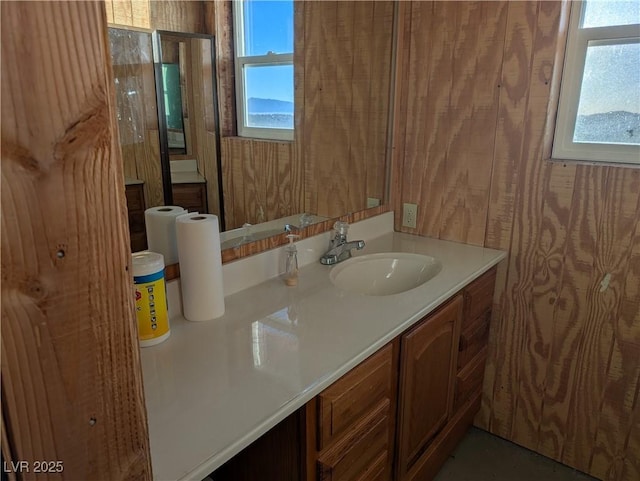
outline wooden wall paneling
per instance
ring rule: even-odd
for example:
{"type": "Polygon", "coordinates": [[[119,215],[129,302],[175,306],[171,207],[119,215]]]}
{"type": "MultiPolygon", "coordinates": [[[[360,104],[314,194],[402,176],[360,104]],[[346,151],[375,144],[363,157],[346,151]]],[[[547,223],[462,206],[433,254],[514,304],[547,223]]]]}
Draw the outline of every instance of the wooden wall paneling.
{"type": "Polygon", "coordinates": [[[107,21],[109,24],[114,23],[114,0],[104,0],[105,9],[106,17],[107,21]]]}
{"type": "MultiPolygon", "coordinates": [[[[608,168],[608,175],[604,193],[603,216],[598,220],[599,226],[596,245],[596,276],[593,283],[591,301],[590,313],[600,314],[593,317],[597,320],[591,341],[592,358],[596,357],[598,367],[602,369],[603,376],[602,385],[590,383],[592,406],[598,413],[597,417],[590,415],[595,431],[595,436],[589,439],[583,431],[579,434],[591,449],[589,471],[598,477],[605,479],[623,478],[624,457],[634,420],[634,410],[640,409],[634,402],[640,382],[640,312],[637,308],[640,302],[636,301],[635,319],[631,312],[626,313],[629,317],[624,318],[621,311],[625,296],[625,286],[640,220],[640,171],[608,168]],[[607,286],[606,275],[611,278],[607,286]]],[[[594,380],[593,372],[583,368],[583,374],[594,380]]],[[[636,470],[640,451],[630,457],[635,458],[636,470]]],[[[587,404],[585,412],[590,408],[587,404]]]]}
{"type": "MultiPolygon", "coordinates": [[[[626,174],[607,167],[587,167],[579,170],[576,178],[575,211],[565,263],[565,269],[571,268],[571,275],[564,275],[561,295],[571,310],[572,317],[580,319],[578,343],[570,359],[575,363],[575,371],[569,380],[570,402],[565,429],[566,443],[562,460],[605,479],[617,479],[611,474],[616,454],[615,438],[623,438],[627,430],[611,422],[617,417],[617,423],[628,421],[628,416],[623,405],[623,396],[607,397],[615,390],[634,392],[638,381],[638,366],[622,366],[616,352],[620,347],[619,319],[614,318],[620,300],[621,290],[635,230],[638,191],[637,178],[634,188],[621,179],[626,174]],[[608,287],[603,280],[608,273],[612,277],[608,287]],[[613,411],[617,414],[609,418],[612,403],[618,404],[613,411]],[[614,191],[626,187],[625,191],[614,191]]],[[[622,452],[625,446],[617,446],[622,452]]]]}
{"type": "Polygon", "coordinates": [[[538,7],[538,17],[534,40],[531,74],[528,91],[526,120],[524,127],[523,147],[522,154],[524,167],[521,171],[515,204],[515,214],[512,240],[510,249],[511,253],[505,298],[502,310],[504,322],[511,324],[505,328],[510,334],[511,352],[505,360],[500,361],[503,366],[511,362],[516,363],[510,366],[518,376],[508,375],[508,380],[503,377],[500,381],[511,384],[512,388],[506,391],[513,397],[508,411],[512,421],[506,421],[511,439],[520,444],[534,448],[537,442],[538,418],[541,405],[539,396],[543,388],[539,373],[545,370],[545,352],[539,352],[540,346],[547,346],[551,333],[549,323],[544,320],[529,321],[536,312],[531,312],[533,281],[538,268],[537,248],[540,240],[543,217],[541,210],[545,197],[544,190],[550,167],[542,162],[542,148],[551,70],[547,68],[552,64],[555,52],[555,41],[561,4],[557,2],[539,2],[538,7]]]}
{"type": "MultiPolygon", "coordinates": [[[[619,319],[618,327],[619,337],[624,340],[621,344],[620,353],[622,357],[620,366],[640,366],[640,362],[637,358],[638,354],[637,346],[640,342],[638,342],[638,316],[640,312],[640,299],[637,294],[640,290],[640,216],[636,221],[636,229],[632,243],[632,248],[624,278],[623,293],[616,318],[619,319]]],[[[620,479],[640,479],[640,419],[640,376],[636,375],[635,379],[636,385],[635,393],[624,396],[625,408],[631,410],[626,426],[625,445],[621,454],[615,461],[622,464],[620,479]]],[[[635,211],[640,213],[640,202],[635,211]]]]}
{"type": "Polygon", "coordinates": [[[438,237],[441,220],[441,212],[446,164],[446,146],[448,142],[450,97],[452,81],[452,55],[456,32],[458,2],[413,2],[412,7],[412,32],[416,32],[412,37],[409,62],[409,98],[408,124],[406,132],[407,153],[409,157],[405,159],[404,176],[403,202],[419,204],[417,220],[417,229],[401,228],[405,232],[411,232],[434,237],[438,237]]]}
{"type": "Polygon", "coordinates": [[[566,226],[570,224],[575,181],[575,166],[565,166],[561,164],[547,164],[540,180],[542,204],[540,224],[536,239],[531,239],[535,249],[531,276],[529,316],[534,329],[529,329],[530,349],[521,361],[521,368],[531,373],[529,401],[518,406],[528,405],[530,419],[535,419],[534,428],[537,432],[536,449],[558,459],[561,453],[564,424],[558,420],[566,418],[568,373],[564,372],[562,366],[566,367],[575,346],[572,342],[571,324],[557,320],[553,321],[556,308],[556,295],[562,282],[567,234],[566,226]],[[554,340],[563,338],[563,343],[554,340]],[[561,328],[568,330],[560,333],[561,328]]]}
{"type": "Polygon", "coordinates": [[[497,118],[500,69],[505,32],[508,2],[475,2],[460,10],[455,27],[457,33],[454,45],[450,94],[449,121],[444,190],[439,237],[448,240],[456,240],[483,246],[497,118]]]}
{"type": "Polygon", "coordinates": [[[129,0],[119,1],[115,0],[112,4],[113,8],[113,22],[120,25],[133,26],[133,10],[132,6],[133,0],[129,0]]]}
{"type": "Polygon", "coordinates": [[[213,66],[211,63],[211,49],[216,46],[207,41],[201,41],[202,48],[201,55],[201,60],[203,68],[202,78],[201,76],[203,102],[202,107],[204,111],[202,130],[204,139],[200,148],[203,156],[205,157],[204,168],[204,175],[207,180],[207,201],[210,213],[218,215],[222,212],[220,204],[220,189],[218,165],[221,159],[218,159],[217,152],[216,125],[214,106],[214,94],[213,87],[214,83],[213,72],[213,66]]]}
{"type": "MultiPolygon", "coordinates": [[[[351,46],[341,44],[337,39],[340,34],[340,41],[348,41],[344,29],[347,19],[337,16],[342,2],[319,2],[306,6],[305,30],[312,23],[320,23],[319,36],[311,38],[321,45],[319,64],[315,72],[306,69],[307,80],[317,83],[319,102],[316,119],[312,119],[305,113],[305,124],[316,123],[316,127],[311,129],[312,135],[311,142],[305,145],[306,159],[315,165],[316,175],[313,181],[317,186],[317,214],[331,217],[346,212],[346,203],[335,197],[348,193],[343,188],[348,173],[344,157],[340,158],[344,151],[345,133],[331,128],[340,122],[346,123],[338,111],[343,112],[344,104],[339,106],[339,102],[348,102],[350,107],[350,94],[338,93],[339,79],[344,79],[344,65],[351,62],[351,46]],[[331,215],[340,204],[343,209],[331,215]],[[316,81],[311,80],[314,73],[319,76],[316,81]]],[[[308,48],[311,42],[306,42],[308,48]]],[[[351,12],[348,19],[352,18],[351,12]]]]}
{"type": "Polygon", "coordinates": [[[270,149],[270,143],[266,142],[257,142],[249,140],[249,149],[250,154],[243,156],[240,160],[243,166],[244,210],[244,218],[243,222],[254,224],[266,221],[266,189],[265,168],[267,153],[270,149]]]}
{"type": "Polygon", "coordinates": [[[232,141],[232,139],[223,137],[221,140],[221,164],[222,178],[223,202],[226,226],[227,230],[232,228],[236,225],[235,212],[235,193],[233,177],[235,173],[233,168],[234,164],[235,153],[240,143],[232,141]]]}
{"type": "Polygon", "coordinates": [[[297,202],[296,211],[301,212],[316,212],[308,210],[307,203],[307,196],[305,190],[305,180],[310,174],[306,171],[310,164],[305,159],[304,143],[305,139],[305,131],[304,120],[307,110],[305,104],[305,60],[307,53],[305,46],[306,35],[304,26],[305,12],[305,2],[294,2],[294,124],[294,140],[291,152],[292,157],[291,174],[292,181],[291,186],[291,194],[292,202],[297,202]]]}
{"type": "Polygon", "coordinates": [[[164,205],[164,194],[162,186],[162,175],[160,163],[160,156],[159,133],[157,129],[157,117],[156,119],[156,128],[146,130],[145,135],[145,160],[143,165],[138,164],[138,172],[139,178],[145,180],[144,188],[146,207],[164,205]]]}
{"type": "Polygon", "coordinates": [[[211,2],[207,1],[205,5],[206,18],[211,18],[210,10],[214,8],[214,28],[207,26],[209,33],[215,34],[216,44],[216,70],[218,86],[220,124],[221,137],[229,137],[235,135],[236,131],[235,81],[234,62],[232,5],[231,1],[217,1],[211,2]]]}
{"type": "Polygon", "coordinates": [[[232,162],[232,179],[233,189],[234,211],[234,223],[227,228],[233,228],[240,227],[245,223],[249,221],[245,211],[245,184],[244,159],[252,156],[252,146],[250,140],[242,139],[236,139],[234,142],[235,146],[234,151],[234,156],[232,162]]]}
{"type": "Polygon", "coordinates": [[[365,149],[359,153],[364,159],[366,174],[366,197],[378,198],[382,202],[389,202],[386,190],[386,178],[388,174],[388,163],[387,158],[390,153],[389,145],[390,113],[391,105],[390,101],[391,75],[393,66],[392,59],[393,33],[395,7],[393,2],[385,1],[375,1],[373,8],[373,18],[370,31],[374,33],[371,43],[374,54],[371,60],[369,104],[370,114],[365,116],[369,119],[368,130],[369,140],[365,149]]]}
{"type": "Polygon", "coordinates": [[[150,3],[152,2],[148,1],[132,0],[131,10],[132,26],[143,28],[150,28],[151,26],[150,3]]]}
{"type": "Polygon", "coordinates": [[[106,0],[105,2],[107,17],[107,23],[140,28],[150,28],[151,24],[149,0],[106,0]]]}
{"type": "MultiPolygon", "coordinates": [[[[524,125],[527,113],[527,97],[531,73],[531,62],[536,25],[538,4],[534,2],[509,2],[506,31],[501,71],[498,120],[496,132],[490,193],[485,232],[485,246],[509,251],[511,242],[516,194],[520,169],[522,169],[522,155],[524,132],[524,125]]],[[[508,261],[498,265],[494,306],[491,328],[495,333],[509,328],[509,324],[502,324],[502,297],[506,294],[505,287],[508,261]]],[[[486,367],[485,384],[491,379],[497,379],[493,373],[498,366],[492,361],[496,359],[508,359],[510,355],[510,346],[504,343],[492,343],[494,339],[502,338],[504,334],[490,335],[488,363],[486,367]]],[[[481,413],[477,419],[478,425],[489,430],[489,424],[498,422],[505,417],[510,408],[508,404],[504,404],[504,412],[500,411],[501,406],[489,404],[487,397],[483,395],[481,413]],[[490,420],[490,405],[495,415],[490,420]]],[[[507,432],[496,426],[499,432],[507,432]]]]}
{"type": "Polygon", "coordinates": [[[295,211],[291,211],[291,199],[290,190],[292,182],[291,175],[291,157],[290,152],[293,146],[292,142],[273,142],[265,160],[265,212],[267,220],[277,219],[295,211]]]}
{"type": "Polygon", "coordinates": [[[179,32],[196,33],[207,33],[205,26],[205,11],[203,1],[165,0],[167,1],[150,1],[150,21],[153,29],[164,30],[179,32]]]}
{"type": "Polygon", "coordinates": [[[4,2],[0,5],[2,20],[2,154],[2,374],[3,414],[13,455],[20,460],[62,460],[65,479],[152,479],[132,288],[122,164],[117,142],[113,85],[103,4],[94,2],[4,2]]]}
{"type": "Polygon", "coordinates": [[[351,10],[352,26],[351,24],[352,35],[351,50],[345,60],[351,63],[345,67],[350,68],[351,83],[350,94],[350,103],[348,111],[350,117],[346,128],[348,133],[346,159],[336,159],[343,163],[347,162],[346,184],[342,187],[347,189],[346,206],[350,212],[356,206],[366,205],[367,189],[367,163],[374,160],[368,154],[368,141],[372,140],[368,134],[371,122],[370,107],[370,99],[372,84],[371,70],[381,52],[372,52],[370,47],[373,40],[370,29],[374,21],[374,2],[354,2],[351,10]]]}
{"type": "Polygon", "coordinates": [[[323,100],[322,95],[323,85],[321,81],[322,42],[316,39],[322,39],[322,22],[307,21],[307,17],[312,19],[318,4],[309,2],[295,2],[296,22],[294,26],[296,33],[296,47],[300,47],[294,52],[295,60],[299,58],[304,70],[298,78],[299,83],[296,100],[303,98],[303,104],[296,104],[295,110],[296,128],[299,117],[301,127],[299,135],[296,131],[297,157],[304,165],[304,183],[305,211],[318,214],[318,193],[319,183],[315,159],[308,154],[318,148],[325,152],[317,138],[321,133],[319,118],[323,100]]]}
{"type": "MultiPolygon", "coordinates": [[[[501,299],[497,311],[502,317],[496,318],[493,331],[508,347],[498,351],[500,362],[493,359],[491,350],[489,364],[490,370],[485,382],[485,386],[493,385],[491,402],[493,413],[490,423],[492,431],[522,442],[534,428],[521,427],[521,439],[514,432],[514,416],[517,409],[520,380],[511,373],[518,372],[526,337],[527,318],[531,292],[531,277],[537,268],[534,247],[540,228],[541,220],[539,210],[543,202],[542,188],[544,176],[542,159],[538,149],[545,122],[546,103],[541,98],[531,101],[531,92],[541,80],[533,73],[549,62],[549,51],[539,52],[539,48],[549,39],[542,25],[540,13],[541,3],[537,3],[534,11],[518,8],[517,3],[513,3],[514,10],[510,12],[509,24],[516,31],[521,31],[523,38],[509,36],[522,53],[517,56],[523,60],[513,59],[511,55],[505,56],[508,60],[503,70],[506,80],[520,68],[519,63],[525,59],[529,37],[532,43],[531,53],[523,98],[518,98],[519,89],[507,80],[508,87],[501,96],[505,103],[504,117],[500,120],[495,154],[496,172],[492,187],[506,194],[513,207],[509,208],[508,203],[496,199],[496,204],[490,203],[488,222],[492,223],[495,217],[506,224],[509,215],[513,215],[511,228],[498,231],[501,236],[509,235],[509,239],[495,238],[503,249],[505,241],[509,250],[508,275],[503,284],[497,285],[495,299],[501,299]],[[521,113],[513,101],[522,102],[524,112],[522,126],[510,142],[507,129],[513,122],[519,126],[521,113]],[[510,173],[516,182],[515,196],[511,197],[512,190],[495,179],[505,179],[508,187],[510,173]],[[520,160],[505,166],[501,162],[505,153],[520,160]],[[495,361],[502,366],[495,372],[495,378],[490,378],[495,361]]],[[[536,442],[529,438],[529,445],[536,442]]],[[[548,1],[548,5],[558,5],[548,1]]]]}
{"type": "Polygon", "coordinates": [[[404,189],[405,149],[406,130],[408,117],[409,75],[409,52],[412,33],[411,27],[412,15],[412,2],[398,2],[396,14],[397,18],[397,26],[395,50],[395,66],[393,72],[395,80],[393,86],[393,135],[391,155],[389,201],[391,206],[396,214],[394,218],[394,230],[400,231],[402,223],[401,215],[402,211],[402,194],[404,189]]]}
{"type": "Polygon", "coordinates": [[[215,122],[214,115],[211,55],[211,41],[193,38],[188,40],[190,47],[190,56],[189,60],[191,75],[188,89],[192,94],[190,107],[192,114],[191,129],[193,134],[194,144],[191,150],[197,161],[198,170],[206,180],[207,201],[209,213],[219,215],[220,211],[215,131],[215,122]]]}

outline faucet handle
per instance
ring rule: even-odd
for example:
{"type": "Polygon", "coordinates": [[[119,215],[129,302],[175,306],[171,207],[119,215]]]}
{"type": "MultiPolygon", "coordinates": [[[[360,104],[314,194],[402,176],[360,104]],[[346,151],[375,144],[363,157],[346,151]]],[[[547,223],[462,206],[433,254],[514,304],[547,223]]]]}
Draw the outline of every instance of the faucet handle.
{"type": "Polygon", "coordinates": [[[349,227],[349,226],[348,222],[342,221],[336,221],[333,226],[335,233],[345,237],[344,238],[346,239],[347,234],[349,227]]]}

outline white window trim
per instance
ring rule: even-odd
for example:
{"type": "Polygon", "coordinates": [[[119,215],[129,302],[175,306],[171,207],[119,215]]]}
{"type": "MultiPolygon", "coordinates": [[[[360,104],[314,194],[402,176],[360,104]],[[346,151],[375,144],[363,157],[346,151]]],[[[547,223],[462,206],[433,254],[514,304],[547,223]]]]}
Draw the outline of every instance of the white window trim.
{"type": "Polygon", "coordinates": [[[234,53],[236,100],[237,132],[239,137],[257,138],[271,140],[277,140],[294,141],[294,129],[283,129],[250,127],[246,125],[246,92],[243,71],[246,66],[252,66],[293,65],[293,53],[279,54],[270,52],[266,55],[256,56],[240,56],[239,52],[244,52],[244,28],[242,0],[233,0],[233,10],[235,38],[234,53]]]}
{"type": "Polygon", "coordinates": [[[576,143],[572,141],[574,133],[588,43],[605,45],[606,44],[636,43],[640,42],[638,25],[629,25],[609,27],[579,28],[584,14],[584,2],[575,2],[572,6],[561,86],[560,95],[552,153],[552,158],[560,160],[578,160],[609,163],[640,164],[640,146],[636,145],[592,143],[576,143]]]}

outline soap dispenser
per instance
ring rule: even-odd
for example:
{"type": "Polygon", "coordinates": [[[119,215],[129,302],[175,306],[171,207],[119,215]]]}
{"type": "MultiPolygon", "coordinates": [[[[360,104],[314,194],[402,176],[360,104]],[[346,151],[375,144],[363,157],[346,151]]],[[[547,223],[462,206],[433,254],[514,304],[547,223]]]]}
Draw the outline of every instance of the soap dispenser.
{"type": "Polygon", "coordinates": [[[289,240],[289,243],[285,249],[286,256],[285,261],[285,266],[284,281],[287,286],[297,286],[298,282],[298,270],[297,249],[293,241],[300,236],[294,234],[290,234],[286,236],[289,240]]]}

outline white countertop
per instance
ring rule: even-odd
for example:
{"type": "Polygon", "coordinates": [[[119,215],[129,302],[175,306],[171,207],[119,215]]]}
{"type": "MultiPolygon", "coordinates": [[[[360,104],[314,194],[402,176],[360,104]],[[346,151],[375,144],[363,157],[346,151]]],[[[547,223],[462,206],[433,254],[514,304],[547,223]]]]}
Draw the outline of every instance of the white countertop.
{"type": "Polygon", "coordinates": [[[199,481],[369,356],[505,257],[505,252],[397,233],[390,233],[369,241],[359,255],[380,252],[414,252],[437,257],[443,264],[442,272],[418,288],[393,296],[370,297],[346,292],[333,286],[329,279],[330,267],[315,263],[301,269],[298,287],[286,287],[280,279],[274,278],[225,298],[226,312],[222,318],[200,323],[189,322],[180,317],[171,321],[171,337],[162,344],[141,350],[154,479],[165,481],[179,479],[199,481]]]}

